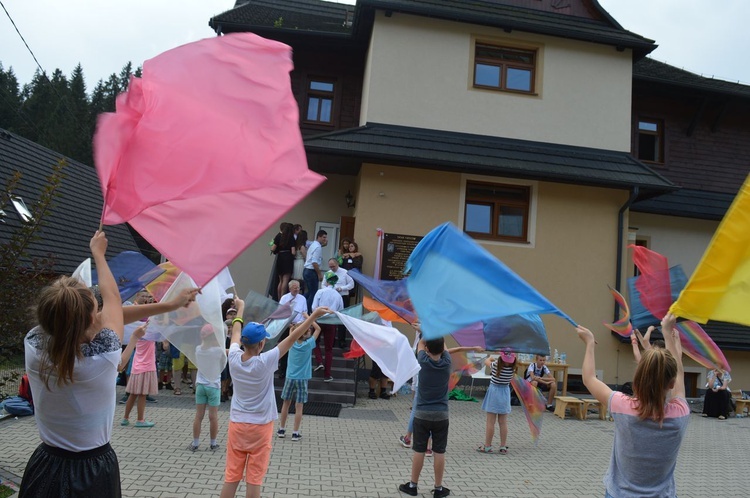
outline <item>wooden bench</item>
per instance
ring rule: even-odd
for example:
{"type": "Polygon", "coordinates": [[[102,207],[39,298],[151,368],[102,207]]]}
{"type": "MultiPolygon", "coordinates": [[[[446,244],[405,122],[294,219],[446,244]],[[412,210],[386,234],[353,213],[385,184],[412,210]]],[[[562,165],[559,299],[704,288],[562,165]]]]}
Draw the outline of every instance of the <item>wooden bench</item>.
{"type": "Polygon", "coordinates": [[[749,415],[750,413],[750,400],[739,399],[735,399],[736,407],[735,413],[738,415],[746,416],[744,414],[745,409],[748,409],[749,415]]]}
{"type": "Polygon", "coordinates": [[[582,415],[581,419],[587,418],[589,408],[595,408],[598,413],[598,418],[601,420],[606,420],[606,408],[603,408],[598,400],[594,399],[583,399],[582,415]]]}
{"type": "Polygon", "coordinates": [[[583,419],[583,410],[584,401],[574,397],[568,396],[555,396],[556,403],[555,406],[554,414],[564,420],[566,415],[566,409],[570,409],[571,413],[571,416],[575,416],[579,419],[583,419]]]}

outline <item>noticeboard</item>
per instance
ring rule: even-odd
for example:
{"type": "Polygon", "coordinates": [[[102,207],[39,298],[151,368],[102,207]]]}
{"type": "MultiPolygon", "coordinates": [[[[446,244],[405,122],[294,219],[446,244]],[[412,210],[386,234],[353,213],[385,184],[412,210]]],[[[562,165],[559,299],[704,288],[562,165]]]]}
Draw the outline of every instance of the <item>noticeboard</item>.
{"type": "Polygon", "coordinates": [[[404,278],[403,270],[410,255],[418,243],[422,240],[423,236],[383,233],[383,248],[381,258],[381,263],[380,280],[399,280],[404,278]]]}

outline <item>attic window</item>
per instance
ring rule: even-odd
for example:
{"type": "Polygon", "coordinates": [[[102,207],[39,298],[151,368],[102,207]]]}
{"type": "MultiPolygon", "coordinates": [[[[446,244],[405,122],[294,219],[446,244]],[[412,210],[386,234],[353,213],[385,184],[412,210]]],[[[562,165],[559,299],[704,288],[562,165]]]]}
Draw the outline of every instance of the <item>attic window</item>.
{"type": "Polygon", "coordinates": [[[10,196],[11,203],[12,203],[21,218],[25,223],[29,223],[34,221],[34,217],[32,215],[30,211],[21,197],[14,196],[10,196]]]}
{"type": "Polygon", "coordinates": [[[664,163],[664,146],[663,148],[664,127],[661,120],[645,119],[638,120],[638,159],[648,162],[660,163],[664,163]]]}
{"type": "Polygon", "coordinates": [[[306,103],[305,122],[315,124],[334,125],[334,110],[336,81],[322,78],[311,78],[308,82],[306,103]]]}
{"type": "Polygon", "coordinates": [[[536,51],[497,46],[481,43],[477,43],[475,47],[474,68],[474,87],[504,91],[534,94],[536,59],[536,51]]]}

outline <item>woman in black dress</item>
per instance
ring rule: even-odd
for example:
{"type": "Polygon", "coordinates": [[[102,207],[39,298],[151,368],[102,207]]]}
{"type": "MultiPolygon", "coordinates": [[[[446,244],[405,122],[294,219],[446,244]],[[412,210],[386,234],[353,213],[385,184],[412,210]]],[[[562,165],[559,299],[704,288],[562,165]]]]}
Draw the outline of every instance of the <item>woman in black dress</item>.
{"type": "Polygon", "coordinates": [[[271,251],[277,254],[277,261],[276,265],[279,281],[277,291],[277,296],[279,299],[286,293],[287,287],[293,271],[295,255],[296,253],[293,225],[287,224],[281,233],[277,234],[271,247],[271,251]]]}
{"type": "Polygon", "coordinates": [[[727,386],[731,379],[728,373],[718,369],[714,369],[709,372],[707,376],[707,389],[704,400],[704,404],[702,416],[717,418],[724,421],[729,415],[729,405],[731,393],[727,386]]]}

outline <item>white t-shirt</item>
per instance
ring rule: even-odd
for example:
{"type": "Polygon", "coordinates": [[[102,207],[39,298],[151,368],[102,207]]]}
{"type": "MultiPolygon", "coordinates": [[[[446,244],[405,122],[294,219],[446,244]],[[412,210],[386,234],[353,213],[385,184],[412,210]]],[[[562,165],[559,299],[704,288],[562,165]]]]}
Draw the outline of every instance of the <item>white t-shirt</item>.
{"type": "Polygon", "coordinates": [[[117,368],[121,354],[121,343],[115,332],[109,329],[102,329],[91,342],[81,346],[83,358],[76,361],[73,374],[73,382],[57,387],[57,378],[53,373],[49,378],[49,391],[42,380],[39,373],[45,335],[40,327],[35,327],[25,337],[25,364],[35,405],[35,417],[41,440],[51,446],[74,452],[86,451],[100,447],[110,442],[116,405],[116,388],[117,368]]]}
{"type": "Polygon", "coordinates": [[[230,420],[234,422],[258,424],[265,424],[278,418],[273,384],[274,372],[278,369],[279,349],[275,347],[269,351],[252,357],[244,363],[242,359],[242,351],[238,343],[232,343],[229,352],[229,366],[234,388],[234,392],[231,405],[230,420]]]}
{"type": "Polygon", "coordinates": [[[204,348],[200,345],[196,347],[196,355],[197,363],[205,365],[215,364],[217,374],[212,378],[206,377],[199,368],[196,379],[196,383],[209,387],[217,389],[220,389],[221,385],[221,374],[222,356],[225,355],[225,349],[218,346],[204,348]]]}

